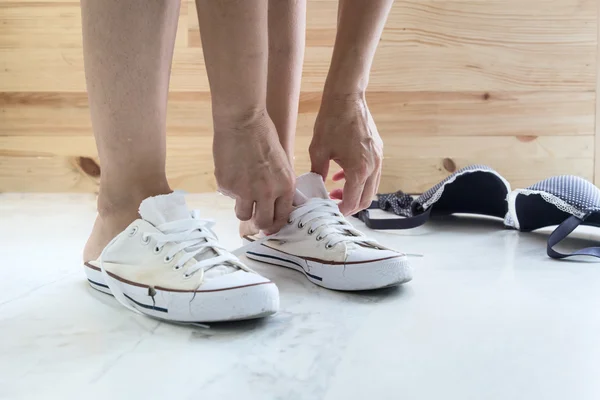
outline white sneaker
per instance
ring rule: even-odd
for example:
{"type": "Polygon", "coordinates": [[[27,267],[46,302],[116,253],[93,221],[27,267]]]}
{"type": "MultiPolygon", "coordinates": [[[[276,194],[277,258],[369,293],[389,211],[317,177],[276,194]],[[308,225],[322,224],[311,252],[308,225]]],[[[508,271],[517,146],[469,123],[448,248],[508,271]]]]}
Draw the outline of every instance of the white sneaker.
{"type": "Polygon", "coordinates": [[[147,198],[141,203],[139,211],[141,218],[135,221],[107,245],[99,259],[85,264],[85,271],[91,286],[100,291],[113,295],[126,307],[156,318],[179,322],[209,322],[248,319],[270,315],[277,311],[279,303],[278,289],[275,284],[251,270],[236,257],[218,244],[216,236],[211,229],[212,221],[198,219],[197,213],[188,211],[183,194],[171,194],[147,198]]]}
{"type": "Polygon", "coordinates": [[[291,214],[287,225],[277,234],[267,237],[257,235],[245,237],[247,241],[256,243],[248,245],[246,253],[248,258],[270,264],[294,269],[303,273],[311,282],[327,288],[339,290],[367,290],[397,285],[410,281],[412,277],[412,272],[405,255],[381,245],[354,228],[341,214],[336,203],[330,199],[321,176],[310,172],[297,178],[297,189],[294,201],[296,208],[291,214]]]}

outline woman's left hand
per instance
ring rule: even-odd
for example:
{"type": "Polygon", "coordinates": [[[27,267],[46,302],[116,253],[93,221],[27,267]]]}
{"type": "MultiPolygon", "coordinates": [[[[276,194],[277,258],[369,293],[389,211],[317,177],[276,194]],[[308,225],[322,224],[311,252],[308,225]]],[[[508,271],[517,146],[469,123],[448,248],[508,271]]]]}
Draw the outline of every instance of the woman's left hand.
{"type": "Polygon", "coordinates": [[[346,179],[343,190],[338,189],[331,192],[331,196],[342,200],[339,204],[340,211],[345,215],[350,215],[368,207],[377,191],[380,182],[383,153],[383,143],[365,100],[364,93],[324,98],[315,124],[313,138],[309,149],[312,172],[319,173],[326,180],[328,173],[330,160],[334,160],[343,170],[333,175],[334,180],[346,179]]]}

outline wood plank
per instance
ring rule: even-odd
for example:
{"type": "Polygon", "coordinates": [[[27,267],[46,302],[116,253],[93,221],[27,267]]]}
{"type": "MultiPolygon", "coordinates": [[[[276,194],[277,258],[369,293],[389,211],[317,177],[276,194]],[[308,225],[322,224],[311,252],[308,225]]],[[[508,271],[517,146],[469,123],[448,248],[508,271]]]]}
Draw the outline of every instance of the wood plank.
{"type": "MultiPolygon", "coordinates": [[[[57,52],[64,48],[82,48],[81,29],[81,10],[79,1],[41,2],[26,2],[13,0],[0,2],[0,13],[2,17],[2,29],[0,29],[0,48],[7,49],[53,49],[57,52]]],[[[182,1],[175,47],[186,47],[188,38],[188,1],[182,1]]]]}
{"type": "Polygon", "coordinates": [[[2,29],[0,29],[0,48],[8,49],[27,48],[60,48],[81,47],[81,13],[79,4],[75,2],[45,3],[32,3],[17,1],[0,3],[0,10],[2,22],[2,29]]]}
{"type": "MultiPolygon", "coordinates": [[[[557,0],[548,2],[513,0],[409,0],[395,2],[374,63],[368,100],[387,148],[382,190],[423,191],[450,173],[445,167],[459,168],[470,163],[488,163],[499,170],[516,185],[525,186],[554,174],[573,173],[600,182],[600,103],[599,99],[600,8],[597,0],[557,0]]],[[[96,190],[98,178],[84,171],[93,167],[96,157],[87,104],[81,47],[79,0],[0,0],[0,190],[89,192],[96,190]]],[[[194,0],[183,0],[173,64],[168,122],[169,176],[174,186],[192,191],[215,190],[212,173],[210,100],[194,0]]],[[[307,149],[329,63],[335,32],[337,0],[308,0],[307,46],[300,107],[296,164],[300,173],[309,169],[307,149]]]]}
{"type": "Polygon", "coordinates": [[[595,186],[600,186],[600,97],[599,99],[600,93],[600,4],[597,3],[597,48],[596,55],[597,59],[596,70],[596,93],[595,102],[596,106],[595,119],[595,156],[594,160],[595,164],[594,179],[595,186]]]}
{"type": "MultiPolygon", "coordinates": [[[[523,159],[515,161],[508,159],[500,160],[486,160],[486,164],[494,168],[510,182],[512,188],[525,188],[548,177],[567,174],[579,176],[590,181],[593,179],[593,159],[582,160],[576,159],[567,159],[559,161],[550,159],[539,159],[535,160],[523,159]]],[[[393,192],[400,189],[410,193],[422,193],[435,185],[449,175],[443,168],[443,162],[432,160],[428,163],[423,161],[418,167],[412,167],[405,161],[396,162],[390,167],[385,166],[379,192],[384,193],[393,192]]],[[[452,159],[459,169],[474,163],[469,159],[452,159]]]]}
{"type": "MultiPolygon", "coordinates": [[[[532,138],[498,137],[390,138],[386,141],[384,167],[381,191],[403,190],[413,192],[419,192],[427,189],[449,174],[448,165],[454,165],[457,169],[470,164],[485,163],[497,169],[514,185],[522,187],[556,174],[574,174],[592,180],[593,172],[594,136],[576,137],[546,137],[532,138]]],[[[97,189],[97,175],[85,173],[89,168],[82,164],[81,157],[98,161],[92,137],[6,137],[0,137],[0,192],[15,191],[89,192],[97,189]]],[[[167,171],[172,187],[193,192],[213,191],[217,188],[213,177],[212,150],[212,139],[208,137],[169,137],[167,143],[167,171]]],[[[299,174],[310,170],[310,164],[307,150],[310,139],[304,136],[298,139],[296,155],[296,169],[299,174]]],[[[340,186],[329,182],[329,188],[340,186]]],[[[337,169],[332,165],[332,172],[337,169]]]]}
{"type": "MultiPolygon", "coordinates": [[[[595,0],[565,0],[550,2],[524,2],[520,0],[454,1],[424,0],[394,2],[382,39],[382,43],[395,42],[411,43],[416,46],[479,45],[496,47],[509,46],[528,46],[546,43],[558,44],[595,43],[595,16],[595,0]]],[[[335,37],[335,23],[337,16],[337,1],[309,1],[307,12],[307,43],[311,46],[331,46],[335,37]]]]}
{"type": "MultiPolygon", "coordinates": [[[[594,108],[595,94],[591,92],[570,93],[554,92],[480,92],[476,93],[436,92],[369,92],[368,102],[381,134],[385,137],[400,136],[457,136],[502,135],[511,136],[522,135],[537,136],[594,135],[594,108]]],[[[55,135],[88,135],[92,132],[86,93],[60,92],[56,93],[0,93],[0,135],[50,136],[55,135]]],[[[169,97],[168,122],[167,127],[169,135],[212,135],[210,96],[207,92],[172,92],[169,97]]],[[[314,122],[320,105],[321,93],[302,93],[299,107],[298,136],[311,136],[314,122]]]]}
{"type": "MultiPolygon", "coordinates": [[[[520,51],[512,48],[482,48],[475,49],[440,47],[433,51],[407,44],[384,45],[378,49],[371,78],[370,89],[376,91],[531,91],[539,90],[556,91],[580,91],[595,90],[595,46],[571,46],[567,52],[559,46],[541,45],[533,49],[520,51]]],[[[84,92],[85,86],[81,49],[64,48],[59,51],[50,48],[36,49],[20,49],[0,49],[0,91],[9,92],[34,91],[41,92],[54,91],[84,92]]],[[[209,91],[201,49],[181,48],[175,51],[171,81],[171,91],[209,91]]],[[[321,91],[331,56],[331,47],[308,47],[306,52],[302,87],[302,91],[321,91]]]]}
{"type": "MultiPolygon", "coordinates": [[[[446,135],[450,136],[507,135],[593,135],[594,118],[593,114],[594,100],[594,92],[573,93],[547,92],[407,92],[372,92],[367,94],[368,103],[381,134],[387,136],[399,135],[406,136],[433,136],[446,135]]],[[[320,94],[305,93],[301,96],[298,134],[312,135],[312,127],[320,102],[320,94]]]]}

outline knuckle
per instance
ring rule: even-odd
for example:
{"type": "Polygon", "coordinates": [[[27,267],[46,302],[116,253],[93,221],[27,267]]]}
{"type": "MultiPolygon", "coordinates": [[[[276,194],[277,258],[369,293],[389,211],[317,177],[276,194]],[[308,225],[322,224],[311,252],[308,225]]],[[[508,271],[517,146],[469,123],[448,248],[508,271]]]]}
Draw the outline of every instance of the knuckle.
{"type": "Polygon", "coordinates": [[[285,194],[290,194],[294,191],[295,185],[295,180],[292,178],[287,178],[282,184],[283,189],[285,194]]]}
{"type": "Polygon", "coordinates": [[[214,171],[214,175],[216,179],[220,182],[224,182],[229,180],[230,175],[225,173],[223,169],[221,168],[215,168],[214,171]]]}
{"type": "Polygon", "coordinates": [[[236,199],[236,201],[240,203],[240,208],[243,205],[248,208],[250,208],[249,205],[254,203],[253,199],[255,198],[250,194],[246,192],[242,191],[243,192],[237,191],[235,191],[231,193],[233,193],[236,199]]]}
{"type": "Polygon", "coordinates": [[[320,156],[324,153],[324,146],[321,144],[315,141],[313,141],[309,146],[308,150],[311,157],[315,157],[320,156]]]}
{"type": "Polygon", "coordinates": [[[274,192],[273,188],[269,187],[264,189],[263,189],[260,196],[262,198],[268,199],[272,199],[274,196],[274,192]]]}

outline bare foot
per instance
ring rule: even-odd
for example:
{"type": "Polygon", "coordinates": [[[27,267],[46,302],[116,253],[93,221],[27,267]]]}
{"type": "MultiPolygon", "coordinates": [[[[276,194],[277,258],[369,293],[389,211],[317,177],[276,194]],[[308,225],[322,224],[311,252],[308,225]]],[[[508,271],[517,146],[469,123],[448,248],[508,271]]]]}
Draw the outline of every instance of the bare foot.
{"type": "Polygon", "coordinates": [[[111,240],[120,233],[132,222],[139,217],[137,209],[139,208],[137,206],[131,210],[111,215],[98,215],[95,222],[91,233],[85,246],[83,256],[84,262],[95,260],[99,257],[102,251],[111,240]]]}
{"type": "Polygon", "coordinates": [[[85,246],[83,254],[83,258],[84,262],[96,260],[109,242],[126,228],[130,223],[139,218],[138,210],[141,203],[146,198],[162,194],[166,194],[172,192],[165,180],[156,179],[150,184],[145,184],[140,188],[129,187],[121,190],[100,190],[100,194],[98,198],[98,214],[91,233],[85,246]]]}

